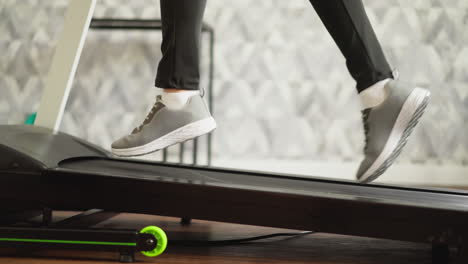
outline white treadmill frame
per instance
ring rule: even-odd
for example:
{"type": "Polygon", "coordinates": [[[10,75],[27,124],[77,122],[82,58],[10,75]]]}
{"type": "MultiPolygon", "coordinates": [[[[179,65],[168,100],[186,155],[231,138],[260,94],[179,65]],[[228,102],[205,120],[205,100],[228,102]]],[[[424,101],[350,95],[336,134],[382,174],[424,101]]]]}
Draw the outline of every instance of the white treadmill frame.
{"type": "Polygon", "coordinates": [[[96,0],[71,0],[65,16],[63,31],[59,40],[45,84],[45,86],[37,113],[36,125],[49,128],[55,132],[59,130],[60,125],[79,61],[89,28],[96,4],[96,0]]]}

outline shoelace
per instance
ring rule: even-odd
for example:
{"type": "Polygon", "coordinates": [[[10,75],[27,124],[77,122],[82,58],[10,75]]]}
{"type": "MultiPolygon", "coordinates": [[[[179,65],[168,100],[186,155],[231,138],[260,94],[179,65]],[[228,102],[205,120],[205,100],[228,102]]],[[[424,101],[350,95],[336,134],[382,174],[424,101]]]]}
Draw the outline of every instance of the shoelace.
{"type": "Polygon", "coordinates": [[[145,119],[142,123],[142,124],[135,128],[132,132],[132,134],[140,132],[144,126],[148,124],[152,119],[156,113],[164,107],[164,105],[161,100],[163,100],[162,99],[161,95],[157,95],[159,96],[156,96],[156,101],[150,111],[147,115],[145,119]]]}
{"type": "Polygon", "coordinates": [[[371,113],[371,109],[366,109],[362,111],[362,117],[364,129],[365,139],[365,143],[364,152],[367,152],[368,146],[368,138],[370,129],[369,126],[368,122],[370,111],[371,113]]]}

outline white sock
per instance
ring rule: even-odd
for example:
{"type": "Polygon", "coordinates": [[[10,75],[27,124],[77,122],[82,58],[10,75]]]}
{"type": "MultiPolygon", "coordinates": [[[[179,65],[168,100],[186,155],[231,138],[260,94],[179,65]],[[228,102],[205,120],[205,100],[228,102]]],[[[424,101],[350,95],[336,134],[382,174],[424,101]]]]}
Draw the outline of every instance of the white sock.
{"type": "Polygon", "coordinates": [[[393,79],[389,78],[388,79],[382,80],[367,88],[363,91],[359,93],[360,101],[361,99],[362,110],[365,109],[374,107],[379,105],[385,101],[388,96],[390,92],[386,86],[387,83],[393,79]]]}
{"type": "Polygon", "coordinates": [[[179,109],[183,108],[190,98],[191,97],[199,94],[199,90],[185,90],[187,91],[171,92],[165,92],[163,91],[161,95],[162,97],[162,101],[166,106],[167,107],[171,109],[179,109]]]}

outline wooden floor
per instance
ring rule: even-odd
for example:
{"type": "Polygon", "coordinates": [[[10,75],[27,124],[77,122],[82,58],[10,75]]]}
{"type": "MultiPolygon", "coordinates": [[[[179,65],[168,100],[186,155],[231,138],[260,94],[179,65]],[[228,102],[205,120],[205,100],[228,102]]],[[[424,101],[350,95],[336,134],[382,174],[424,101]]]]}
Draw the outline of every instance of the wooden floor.
{"type": "MultiPolygon", "coordinates": [[[[186,247],[169,245],[165,254],[156,258],[147,258],[138,253],[137,258],[137,263],[155,263],[173,264],[193,263],[214,264],[269,263],[290,263],[352,264],[356,263],[363,264],[421,264],[430,263],[430,247],[426,245],[376,239],[358,238],[354,237],[322,234],[314,234],[303,237],[290,239],[271,239],[265,242],[258,242],[242,245],[218,247],[186,247]]],[[[112,228],[134,228],[138,229],[150,225],[156,225],[162,228],[167,232],[169,239],[212,240],[241,238],[246,237],[281,232],[286,230],[268,228],[199,221],[195,221],[189,226],[180,226],[178,219],[152,216],[125,214],[109,220],[99,225],[99,227],[112,228]]],[[[117,263],[117,254],[113,253],[66,251],[46,251],[26,252],[16,249],[0,250],[0,263],[11,264],[49,264],[72,263],[91,263],[96,264],[117,263]]]]}

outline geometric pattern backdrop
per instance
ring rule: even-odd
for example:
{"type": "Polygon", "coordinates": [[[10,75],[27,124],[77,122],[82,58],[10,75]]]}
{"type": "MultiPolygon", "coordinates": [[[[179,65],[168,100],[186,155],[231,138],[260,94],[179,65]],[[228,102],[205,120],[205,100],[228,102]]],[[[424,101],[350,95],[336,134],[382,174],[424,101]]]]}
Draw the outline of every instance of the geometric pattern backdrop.
{"type": "MultiPolygon", "coordinates": [[[[353,82],[346,70],[344,60],[307,0],[210,0],[207,6],[205,21],[214,27],[216,35],[214,103],[219,128],[214,135],[214,157],[232,158],[241,157],[353,161],[360,160],[363,144],[363,133],[358,101],[353,82]]],[[[373,1],[367,0],[364,4],[391,65],[399,70],[401,78],[429,88],[432,93],[432,102],[403,155],[401,162],[468,164],[468,18],[468,0],[413,0],[373,1]]],[[[144,118],[157,92],[153,87],[161,39],[160,32],[142,32],[90,31],[87,39],[61,129],[107,148],[114,139],[127,133],[144,118]]],[[[0,123],[22,123],[26,115],[36,110],[60,31],[68,0],[43,1],[39,0],[0,0],[0,123]]],[[[99,0],[94,17],[135,18],[159,18],[159,0],[99,0]]],[[[203,85],[206,85],[207,51],[204,44],[203,57],[203,85]]]]}

